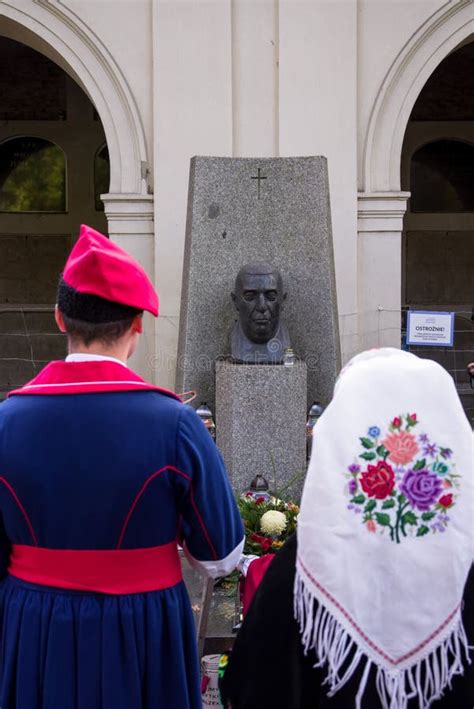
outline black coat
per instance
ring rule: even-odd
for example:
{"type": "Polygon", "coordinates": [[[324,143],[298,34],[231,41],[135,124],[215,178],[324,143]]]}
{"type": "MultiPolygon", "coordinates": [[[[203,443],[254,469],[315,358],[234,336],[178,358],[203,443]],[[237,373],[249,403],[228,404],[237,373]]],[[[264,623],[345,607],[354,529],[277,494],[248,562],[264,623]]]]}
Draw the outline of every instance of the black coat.
{"type": "MultiPolygon", "coordinates": [[[[255,596],[235,643],[233,653],[222,683],[223,699],[234,709],[353,709],[361,677],[361,668],[357,670],[349,681],[330,700],[323,685],[326,670],[314,668],[315,656],[313,651],[305,657],[301,643],[298,626],[293,615],[293,585],[295,573],[296,549],[296,536],[292,536],[280,551],[271,564],[255,596]]],[[[447,688],[444,697],[431,705],[433,709],[474,709],[474,648],[471,652],[472,664],[465,667],[464,675],[455,676],[451,689],[447,688]]],[[[465,588],[463,618],[470,645],[474,645],[474,566],[472,568],[465,588]]],[[[375,672],[373,667],[362,702],[363,709],[380,709],[381,705],[374,683],[375,672]]],[[[409,700],[408,709],[418,709],[418,702],[409,700]]]]}

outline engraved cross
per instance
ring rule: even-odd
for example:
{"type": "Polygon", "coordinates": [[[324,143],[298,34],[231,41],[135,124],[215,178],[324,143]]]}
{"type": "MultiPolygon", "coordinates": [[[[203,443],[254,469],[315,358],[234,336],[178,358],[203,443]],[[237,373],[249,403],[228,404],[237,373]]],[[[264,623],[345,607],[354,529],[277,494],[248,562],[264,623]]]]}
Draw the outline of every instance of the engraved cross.
{"type": "Polygon", "coordinates": [[[261,175],[261,169],[260,167],[256,169],[258,173],[257,176],[251,176],[251,179],[253,179],[257,180],[258,188],[258,199],[260,199],[260,195],[261,181],[267,179],[267,176],[265,176],[261,175]]]}

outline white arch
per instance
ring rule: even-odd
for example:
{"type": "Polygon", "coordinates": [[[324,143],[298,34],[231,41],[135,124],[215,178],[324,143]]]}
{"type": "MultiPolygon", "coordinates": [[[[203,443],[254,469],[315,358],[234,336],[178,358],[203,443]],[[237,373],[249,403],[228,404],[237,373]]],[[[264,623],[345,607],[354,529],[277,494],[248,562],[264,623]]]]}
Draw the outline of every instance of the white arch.
{"type": "MultiPolygon", "coordinates": [[[[109,237],[125,248],[152,274],[154,261],[153,196],[149,194],[146,175],[148,162],[144,131],[133,95],[119,67],[107,48],[91,29],[61,0],[0,0],[0,34],[22,42],[43,53],[62,67],[85,91],[95,106],[103,125],[110,158],[110,186],[108,194],[102,195],[108,224],[109,237]]],[[[148,379],[155,375],[150,369],[155,347],[154,323],[146,320],[145,329],[151,352],[147,352],[144,341],[132,360],[132,367],[148,379]]]]}
{"type": "Polygon", "coordinates": [[[426,81],[445,57],[474,32],[473,0],[460,0],[446,5],[426,21],[404,47],[394,61],[382,83],[371,113],[362,155],[362,178],[361,190],[366,193],[376,192],[396,192],[400,190],[400,169],[402,146],[408,120],[414,104],[426,81]]]}
{"type": "Polygon", "coordinates": [[[69,8],[64,4],[50,0],[3,0],[0,4],[0,33],[21,41],[44,53],[57,63],[79,83],[91,99],[102,121],[109,151],[111,167],[110,193],[142,195],[147,194],[147,185],[142,176],[142,163],[147,163],[146,143],[143,128],[135,101],[128,85],[115,61],[105,46],[89,27],[69,8]]]}

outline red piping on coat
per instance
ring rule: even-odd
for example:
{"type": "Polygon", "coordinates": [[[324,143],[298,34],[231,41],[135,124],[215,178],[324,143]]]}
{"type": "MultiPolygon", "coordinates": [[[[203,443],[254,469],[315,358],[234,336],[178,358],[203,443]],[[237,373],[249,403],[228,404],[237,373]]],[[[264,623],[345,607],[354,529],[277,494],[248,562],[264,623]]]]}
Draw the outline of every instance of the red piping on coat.
{"type": "Polygon", "coordinates": [[[24,518],[26,522],[28,527],[35,546],[38,546],[38,542],[32,525],[28,515],[26,511],[14,490],[10,483],[3,477],[0,477],[0,482],[2,482],[8,490],[14,499],[24,518]]]}
{"type": "Polygon", "coordinates": [[[209,546],[215,560],[217,560],[218,556],[210,538],[208,531],[200,514],[194,498],[192,480],[190,476],[173,466],[167,465],[155,472],[146,480],[137,494],[127,514],[120,534],[116,549],[120,549],[129,523],[133,513],[141,497],[142,497],[150,483],[158,476],[165,471],[170,471],[183,477],[190,482],[190,491],[191,503],[206,540],[209,546]]]}

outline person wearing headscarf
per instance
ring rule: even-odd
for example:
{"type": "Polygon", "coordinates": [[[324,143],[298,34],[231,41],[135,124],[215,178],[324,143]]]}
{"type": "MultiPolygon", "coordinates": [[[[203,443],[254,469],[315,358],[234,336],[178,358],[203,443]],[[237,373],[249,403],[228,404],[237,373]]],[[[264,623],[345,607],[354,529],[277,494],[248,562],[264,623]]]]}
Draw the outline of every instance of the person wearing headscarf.
{"type": "Polygon", "coordinates": [[[69,353],[65,361],[52,361],[33,380],[11,394],[0,410],[0,706],[4,709],[199,709],[202,705],[194,619],[182,577],[177,541],[183,545],[190,562],[206,576],[226,575],[238,564],[243,546],[243,527],[220,454],[197,414],[173,393],[144,381],[125,365],[141,335],[143,310],[158,316],[158,297],[145,271],[122,248],[91,228],[84,225],[65,266],[58,289],[57,325],[67,334],[69,353]]]}
{"type": "Polygon", "coordinates": [[[332,401],[315,426],[312,453],[304,488],[296,536],[289,540],[272,562],[255,596],[238,637],[222,683],[224,706],[234,709],[415,709],[471,709],[474,705],[474,487],[472,431],[461,406],[452,378],[437,363],[389,348],[371,351],[355,357],[340,375],[332,401]]]}

